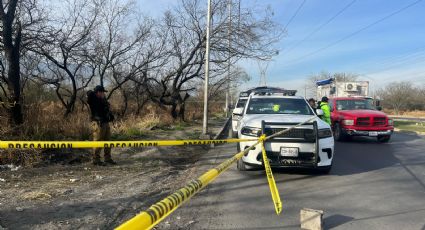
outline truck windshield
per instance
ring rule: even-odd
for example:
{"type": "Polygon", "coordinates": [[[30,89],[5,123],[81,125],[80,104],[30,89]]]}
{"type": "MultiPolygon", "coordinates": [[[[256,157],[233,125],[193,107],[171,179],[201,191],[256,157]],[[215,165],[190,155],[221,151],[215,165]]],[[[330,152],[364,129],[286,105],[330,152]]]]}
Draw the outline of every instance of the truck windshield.
{"type": "Polygon", "coordinates": [[[245,106],[247,99],[239,99],[237,103],[236,108],[241,108],[245,107],[245,106]]]}
{"type": "Polygon", "coordinates": [[[252,98],[249,102],[247,109],[246,114],[291,114],[308,115],[312,115],[314,114],[304,99],[282,98],[252,98]]]}
{"type": "Polygon", "coordinates": [[[360,110],[364,109],[369,110],[375,110],[375,109],[371,103],[367,100],[337,100],[336,103],[337,110],[360,110]]]}

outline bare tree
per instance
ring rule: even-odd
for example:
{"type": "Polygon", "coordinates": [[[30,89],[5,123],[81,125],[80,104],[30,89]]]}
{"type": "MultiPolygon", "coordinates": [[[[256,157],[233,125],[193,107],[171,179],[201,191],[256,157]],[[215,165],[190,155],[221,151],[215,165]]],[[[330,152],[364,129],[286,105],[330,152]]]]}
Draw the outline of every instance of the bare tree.
{"type": "Polygon", "coordinates": [[[0,0],[1,40],[1,49],[2,55],[0,59],[0,102],[4,108],[8,109],[10,123],[16,126],[23,122],[21,88],[20,62],[22,53],[25,49],[38,35],[33,31],[39,31],[39,25],[44,19],[43,11],[37,6],[38,0],[10,0],[6,1],[0,0]]]}
{"type": "Polygon", "coordinates": [[[31,51],[41,55],[44,59],[43,65],[38,67],[43,81],[47,83],[55,86],[57,95],[65,110],[64,116],[68,116],[74,109],[78,92],[87,87],[95,75],[94,71],[95,67],[91,65],[87,57],[93,55],[93,50],[89,45],[92,38],[92,33],[96,25],[98,16],[98,4],[92,1],[74,0],[69,0],[63,3],[63,7],[65,7],[67,14],[58,15],[58,18],[50,21],[46,26],[50,29],[38,43],[31,47],[31,51]]]}
{"type": "MultiPolygon", "coordinates": [[[[222,76],[220,72],[219,76],[214,76],[211,78],[209,90],[209,97],[212,98],[217,98],[217,97],[225,95],[225,91],[227,90],[228,84],[231,85],[238,87],[237,86],[242,84],[250,80],[250,76],[241,67],[235,66],[233,70],[230,75],[230,79],[224,78],[222,76]]],[[[200,88],[199,91],[202,91],[202,88],[200,88]]],[[[223,99],[225,99],[224,96],[223,99]]]]}
{"type": "MultiPolygon", "coordinates": [[[[154,77],[150,78],[150,88],[156,91],[149,91],[153,101],[171,107],[170,114],[175,119],[184,120],[185,102],[196,88],[193,83],[203,78],[204,71],[206,30],[206,10],[202,1],[196,0],[182,0],[180,5],[173,10],[165,13],[160,25],[164,30],[164,37],[169,45],[166,65],[161,67],[159,78],[154,77]]],[[[254,16],[254,12],[250,9],[243,8],[238,16],[231,14],[235,19],[231,25],[227,22],[229,15],[226,0],[214,1],[212,13],[213,25],[211,36],[211,72],[217,77],[223,77],[229,58],[234,62],[242,58],[265,58],[277,53],[273,45],[282,35],[280,27],[271,21],[269,11],[262,17],[254,16]],[[232,34],[228,36],[228,26],[232,26],[232,34]]]]}
{"type": "Polygon", "coordinates": [[[393,82],[389,84],[383,88],[377,91],[377,95],[381,96],[383,106],[387,108],[393,109],[397,115],[401,112],[400,111],[408,109],[410,104],[411,104],[415,97],[417,97],[415,88],[411,82],[403,81],[405,82],[393,82]]]}

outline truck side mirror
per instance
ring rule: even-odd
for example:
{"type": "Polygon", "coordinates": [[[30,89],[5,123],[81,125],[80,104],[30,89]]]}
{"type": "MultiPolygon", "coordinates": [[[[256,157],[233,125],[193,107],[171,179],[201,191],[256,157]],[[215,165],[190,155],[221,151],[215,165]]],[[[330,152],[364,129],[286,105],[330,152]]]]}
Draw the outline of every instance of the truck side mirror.
{"type": "Polygon", "coordinates": [[[322,109],[316,109],[316,112],[317,116],[321,116],[325,114],[324,113],[322,109]]]}
{"type": "Polygon", "coordinates": [[[233,114],[236,115],[242,116],[243,114],[243,109],[245,108],[236,108],[233,110],[233,114]]]}

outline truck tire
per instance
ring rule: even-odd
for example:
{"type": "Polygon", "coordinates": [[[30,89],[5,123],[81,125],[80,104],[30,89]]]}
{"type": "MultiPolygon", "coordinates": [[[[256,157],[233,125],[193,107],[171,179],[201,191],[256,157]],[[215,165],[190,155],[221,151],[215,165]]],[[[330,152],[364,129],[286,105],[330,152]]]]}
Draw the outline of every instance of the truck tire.
{"type": "Polygon", "coordinates": [[[330,166],[322,166],[317,168],[317,172],[321,174],[329,174],[332,168],[332,165],[328,165],[330,166]]]}
{"type": "Polygon", "coordinates": [[[340,125],[338,124],[340,123],[335,123],[334,135],[334,139],[337,141],[344,141],[346,139],[346,135],[344,134],[340,125]]]}
{"type": "Polygon", "coordinates": [[[240,159],[237,161],[237,169],[240,171],[247,171],[248,169],[246,165],[243,161],[244,160],[240,159]]]}
{"type": "Polygon", "coordinates": [[[377,138],[378,142],[382,143],[386,143],[389,142],[389,141],[391,137],[391,135],[387,135],[383,136],[378,136],[377,138]]]}

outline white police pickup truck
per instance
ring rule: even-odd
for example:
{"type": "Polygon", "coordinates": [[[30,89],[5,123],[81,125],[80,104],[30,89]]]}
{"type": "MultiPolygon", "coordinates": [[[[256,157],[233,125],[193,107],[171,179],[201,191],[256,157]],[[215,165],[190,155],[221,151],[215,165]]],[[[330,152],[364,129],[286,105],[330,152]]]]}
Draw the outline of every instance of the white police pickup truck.
{"type": "MultiPolygon", "coordinates": [[[[304,98],[296,96],[289,96],[283,93],[251,93],[244,108],[235,109],[233,113],[242,117],[238,126],[238,138],[245,139],[251,139],[265,134],[269,136],[280,131],[291,127],[315,117],[312,121],[289,131],[283,134],[268,140],[264,143],[266,151],[271,167],[294,167],[313,168],[325,173],[327,173],[331,170],[334,153],[334,141],[330,125],[318,118],[312,109],[304,98]]],[[[243,171],[251,168],[260,167],[263,165],[261,146],[257,145],[255,149],[251,150],[239,160],[237,166],[239,170],[243,171]]],[[[238,151],[244,150],[254,144],[255,141],[238,143],[238,151]]],[[[318,109],[316,112],[321,116],[324,112],[318,109]]]]}

